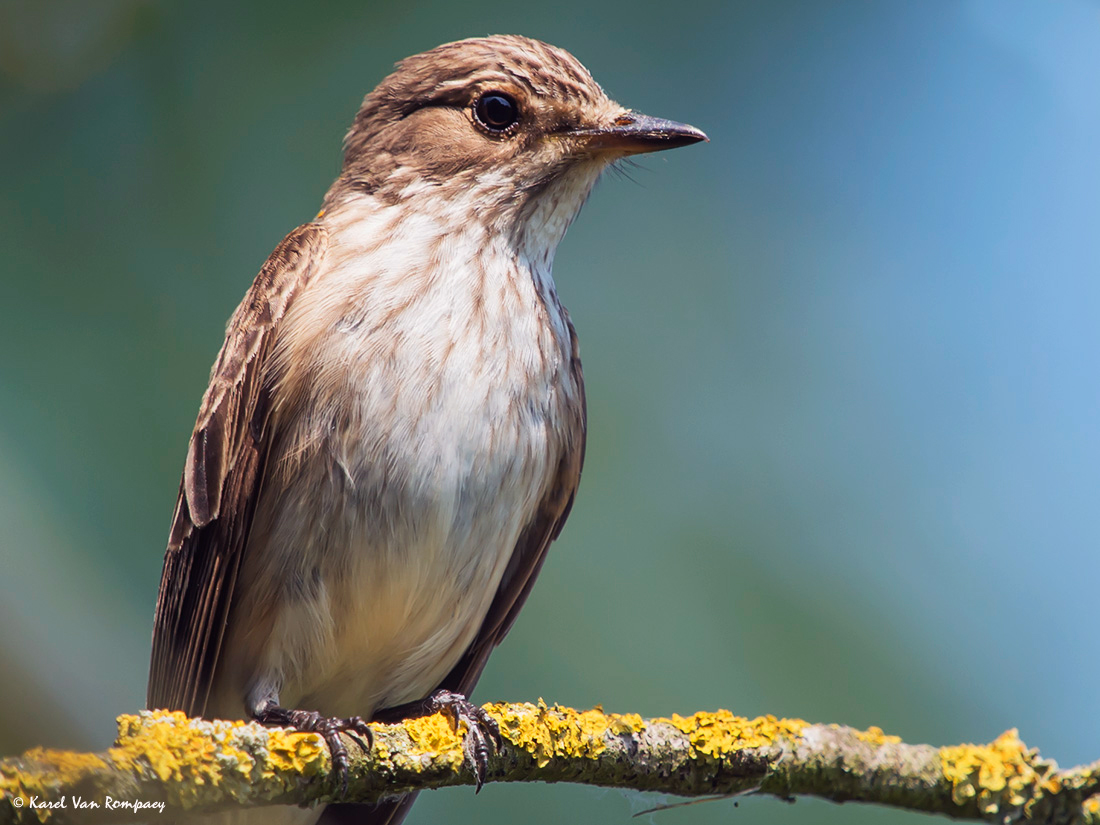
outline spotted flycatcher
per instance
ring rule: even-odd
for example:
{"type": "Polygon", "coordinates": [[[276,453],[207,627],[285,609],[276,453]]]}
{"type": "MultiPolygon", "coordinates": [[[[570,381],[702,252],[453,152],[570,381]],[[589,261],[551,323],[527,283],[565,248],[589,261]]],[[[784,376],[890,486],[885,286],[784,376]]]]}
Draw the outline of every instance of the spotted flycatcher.
{"type": "MultiPolygon", "coordinates": [[[[343,168],[314,220],[293,231],[273,252],[232,317],[191,437],[165,559],[155,619],[148,705],[214,718],[250,719],[320,732],[328,742],[338,769],[347,765],[339,731],[368,735],[364,721],[444,706],[471,720],[474,762],[492,725],[467,700],[493,649],[509,630],[572,506],[581,470],[585,440],[585,399],[576,335],[550,275],[555,250],[603,169],[624,156],[681,146],[707,139],[697,128],[638,114],[610,100],[582,64],[564,50],[514,35],[454,42],[405,60],[367,96],[346,138],[343,168]]],[[[397,822],[412,799],[371,807],[361,822],[397,822]]]]}

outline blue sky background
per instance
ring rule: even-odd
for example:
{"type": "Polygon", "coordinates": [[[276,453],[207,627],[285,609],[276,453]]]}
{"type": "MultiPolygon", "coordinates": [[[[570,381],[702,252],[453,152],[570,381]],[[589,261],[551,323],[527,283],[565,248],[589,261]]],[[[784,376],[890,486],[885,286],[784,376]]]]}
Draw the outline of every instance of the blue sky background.
{"type": "MultiPolygon", "coordinates": [[[[118,2],[9,6],[0,11],[0,406],[0,752],[41,744],[100,748],[111,740],[114,716],[142,706],[151,620],[165,539],[188,434],[227,318],[271,248],[294,226],[311,218],[339,165],[339,142],[361,98],[401,57],[462,36],[523,32],[571,49],[624,105],[703,127],[711,143],[643,159],[630,178],[604,180],[558,252],[556,279],[581,336],[591,415],[588,462],[575,512],[515,630],[490,663],[475,698],[536,699],[655,715],[718,708],[869,726],[932,744],[990,740],[1009,726],[1064,766],[1100,757],[1096,591],[1100,575],[1100,378],[1100,4],[1083,0],[931,0],[927,2],[607,3],[346,4],[118,2]]],[[[410,822],[625,822],[653,798],[584,788],[527,786],[425,794],[410,822]]],[[[745,800],[735,813],[725,801],[650,815],[655,823],[916,821],[916,816],[818,803],[745,800]]]]}

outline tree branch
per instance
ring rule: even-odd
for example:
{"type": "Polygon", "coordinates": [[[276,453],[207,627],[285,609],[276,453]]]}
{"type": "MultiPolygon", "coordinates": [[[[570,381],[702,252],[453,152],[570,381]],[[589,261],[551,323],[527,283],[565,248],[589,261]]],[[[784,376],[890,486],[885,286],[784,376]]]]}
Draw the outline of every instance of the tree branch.
{"type": "MultiPolygon", "coordinates": [[[[943,747],[906,744],[874,727],[867,731],[768,716],[749,720],[724,711],[654,719],[541,705],[488,704],[484,707],[500,723],[504,747],[490,756],[488,781],[564,781],[690,796],[759,793],[784,798],[807,794],[839,802],[855,800],[967,819],[1007,823],[1025,818],[1036,822],[1100,824],[1100,762],[1064,772],[1025,746],[1011,730],[990,744],[943,747]]],[[[174,808],[206,813],[235,807],[339,801],[369,801],[411,790],[473,784],[474,778],[464,763],[461,734],[446,715],[434,715],[393,725],[373,724],[374,746],[364,753],[348,739],[351,764],[347,788],[332,773],[328,751],[320,737],[246,723],[189,719],[180,713],[146,712],[118,718],[119,736],[113,748],[95,755],[33,748],[21,757],[0,760],[0,823],[89,823],[149,819],[149,809],[174,808]]]]}

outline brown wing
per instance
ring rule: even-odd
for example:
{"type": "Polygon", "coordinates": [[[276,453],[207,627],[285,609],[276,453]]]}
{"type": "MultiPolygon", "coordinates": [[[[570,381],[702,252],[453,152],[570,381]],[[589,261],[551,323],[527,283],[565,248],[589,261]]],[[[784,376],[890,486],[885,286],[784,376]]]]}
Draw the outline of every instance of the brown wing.
{"type": "Polygon", "coordinates": [[[190,443],[166,553],[155,617],[147,701],[149,708],[178,709],[195,716],[203,713],[219,653],[235,581],[251,525],[269,438],[265,432],[269,409],[265,369],[279,322],[293,299],[318,270],[327,247],[327,232],[315,223],[296,228],[271,254],[228,324],[226,339],[214,366],[190,443]]]}

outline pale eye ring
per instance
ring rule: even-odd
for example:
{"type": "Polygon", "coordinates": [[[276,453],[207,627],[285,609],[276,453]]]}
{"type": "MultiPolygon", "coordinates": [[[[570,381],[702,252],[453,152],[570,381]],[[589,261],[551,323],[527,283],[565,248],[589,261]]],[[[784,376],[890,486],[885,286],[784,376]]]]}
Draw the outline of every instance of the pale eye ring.
{"type": "Polygon", "coordinates": [[[518,122],[520,118],[519,108],[515,100],[508,94],[497,91],[490,91],[482,95],[475,101],[473,109],[475,118],[480,125],[492,134],[501,135],[508,133],[518,122]]]}

